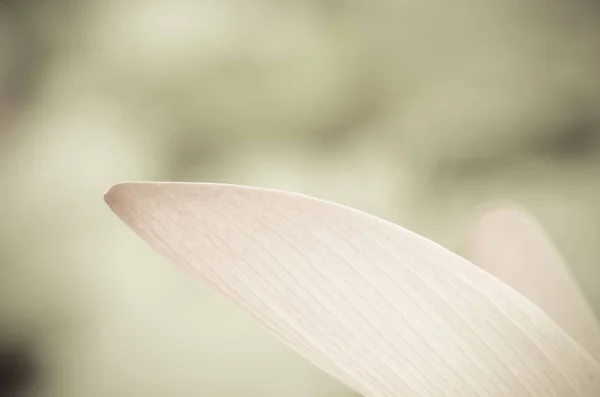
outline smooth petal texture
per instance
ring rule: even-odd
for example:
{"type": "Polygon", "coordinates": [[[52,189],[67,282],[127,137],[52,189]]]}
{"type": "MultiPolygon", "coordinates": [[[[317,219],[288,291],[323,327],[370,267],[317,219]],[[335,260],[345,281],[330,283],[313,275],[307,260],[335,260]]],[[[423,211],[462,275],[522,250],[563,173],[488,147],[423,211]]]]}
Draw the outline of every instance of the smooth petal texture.
{"type": "Polygon", "coordinates": [[[366,396],[376,397],[421,396],[537,396],[600,396],[600,365],[540,309],[511,288],[467,261],[436,244],[398,226],[350,208],[292,193],[228,185],[171,183],[126,183],[111,188],[105,199],[117,214],[162,255],[189,270],[212,289],[229,298],[293,348],[323,369],[366,396]]]}
{"type": "Polygon", "coordinates": [[[596,359],[600,359],[600,331],[598,321],[557,249],[534,218],[524,210],[512,205],[503,205],[483,213],[473,227],[469,259],[486,271],[510,285],[541,308],[559,325],[584,347],[590,351],[596,359]]]}

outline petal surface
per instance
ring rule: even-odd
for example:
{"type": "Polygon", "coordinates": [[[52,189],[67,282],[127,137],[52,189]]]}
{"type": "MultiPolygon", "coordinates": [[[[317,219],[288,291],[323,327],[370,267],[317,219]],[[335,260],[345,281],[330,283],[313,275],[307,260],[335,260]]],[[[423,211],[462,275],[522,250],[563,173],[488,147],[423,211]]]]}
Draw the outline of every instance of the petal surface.
{"type": "Polygon", "coordinates": [[[124,183],[111,188],[106,195],[106,201],[114,211],[158,252],[189,271],[211,289],[226,297],[259,321],[268,329],[318,366],[367,397],[430,396],[537,396],[600,396],[600,367],[593,358],[539,308],[510,287],[459,256],[420,236],[389,222],[347,207],[293,193],[221,184],[160,183],[124,183]]]}

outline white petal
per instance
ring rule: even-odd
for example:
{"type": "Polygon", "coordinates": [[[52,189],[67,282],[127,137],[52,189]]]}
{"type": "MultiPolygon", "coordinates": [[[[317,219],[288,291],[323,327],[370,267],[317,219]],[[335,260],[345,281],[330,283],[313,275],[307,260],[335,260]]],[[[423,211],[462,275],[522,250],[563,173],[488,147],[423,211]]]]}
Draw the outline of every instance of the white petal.
{"type": "Polygon", "coordinates": [[[584,347],[594,355],[596,359],[600,359],[600,331],[598,322],[577,284],[573,278],[557,249],[534,218],[525,211],[514,206],[502,206],[492,210],[486,211],[476,223],[472,235],[471,252],[469,259],[488,272],[510,285],[541,308],[559,325],[584,347]]]}
{"type": "Polygon", "coordinates": [[[405,229],[353,209],[292,193],[219,184],[153,183],[127,183],[111,188],[105,198],[115,212],[161,254],[189,270],[212,289],[229,298],[296,350],[320,367],[359,392],[371,397],[426,396],[540,396],[600,396],[600,367],[588,353],[576,343],[540,309],[511,288],[455,254],[405,229]]]}

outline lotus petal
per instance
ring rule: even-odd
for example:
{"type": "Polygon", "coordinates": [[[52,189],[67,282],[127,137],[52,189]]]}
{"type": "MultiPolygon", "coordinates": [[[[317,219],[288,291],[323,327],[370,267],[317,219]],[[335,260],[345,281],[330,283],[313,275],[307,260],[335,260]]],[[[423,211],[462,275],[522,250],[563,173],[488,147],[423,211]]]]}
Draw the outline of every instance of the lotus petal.
{"type": "Polygon", "coordinates": [[[532,215],[517,206],[511,205],[503,205],[484,212],[475,224],[472,236],[469,259],[486,271],[510,285],[542,309],[559,325],[592,354],[596,359],[600,359],[600,331],[598,321],[578,285],[555,246],[532,215]]]}
{"type": "Polygon", "coordinates": [[[220,184],[158,183],[124,183],[111,188],[106,195],[106,201],[119,217],[161,254],[189,271],[211,289],[232,301],[313,363],[367,397],[430,396],[532,396],[591,397],[600,395],[600,365],[542,310],[515,290],[466,260],[436,244],[399,226],[350,208],[297,194],[271,190],[220,184]]]}

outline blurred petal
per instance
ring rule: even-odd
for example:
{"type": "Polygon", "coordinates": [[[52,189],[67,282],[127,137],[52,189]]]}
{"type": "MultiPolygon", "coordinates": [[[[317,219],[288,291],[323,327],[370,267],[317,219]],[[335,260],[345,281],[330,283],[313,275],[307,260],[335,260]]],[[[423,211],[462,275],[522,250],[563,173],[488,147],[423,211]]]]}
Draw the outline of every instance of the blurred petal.
{"type": "Polygon", "coordinates": [[[503,206],[484,213],[475,225],[472,236],[471,251],[469,259],[489,273],[510,285],[541,308],[559,325],[584,347],[594,355],[596,359],[600,359],[600,331],[598,321],[557,249],[534,218],[527,212],[514,206],[503,206]]]}
{"type": "Polygon", "coordinates": [[[366,396],[582,396],[600,396],[600,367],[588,353],[576,343],[540,309],[511,288],[455,254],[403,228],[350,208],[292,193],[228,185],[171,183],[126,183],[110,188],[105,200],[117,214],[162,255],[189,270],[213,290],[227,297],[259,321],[268,329],[318,366],[366,396]]]}

